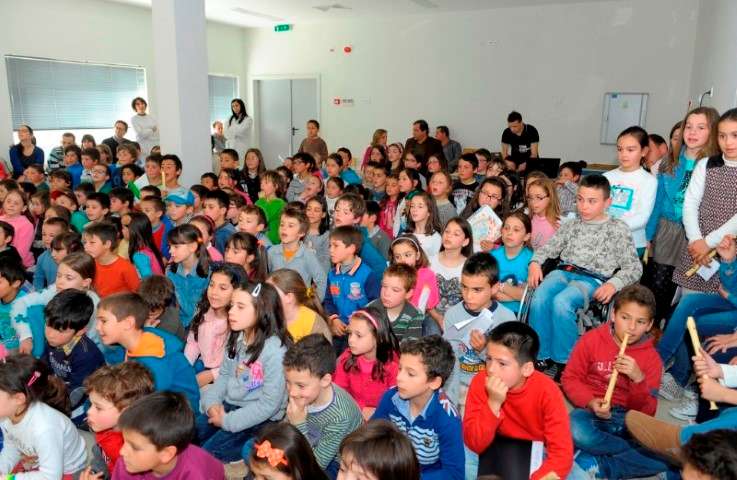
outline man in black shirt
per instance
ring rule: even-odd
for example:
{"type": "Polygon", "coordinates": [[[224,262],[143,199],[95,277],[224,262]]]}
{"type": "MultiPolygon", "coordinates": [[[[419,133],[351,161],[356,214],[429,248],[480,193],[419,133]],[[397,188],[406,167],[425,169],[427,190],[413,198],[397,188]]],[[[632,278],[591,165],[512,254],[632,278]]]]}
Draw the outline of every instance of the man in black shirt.
{"type": "Polygon", "coordinates": [[[117,163],[117,148],[120,144],[128,141],[124,137],[128,129],[128,125],[125,121],[121,120],[117,120],[114,125],[114,134],[110,137],[103,140],[102,143],[108,146],[111,150],[113,158],[114,163],[117,163]]]}
{"type": "Polygon", "coordinates": [[[522,117],[520,113],[514,111],[509,114],[507,119],[508,127],[503,132],[501,141],[502,143],[501,148],[502,158],[510,157],[517,166],[517,172],[524,172],[526,168],[526,162],[531,158],[539,158],[539,135],[537,129],[533,126],[522,122],[522,117]]]}
{"type": "Polygon", "coordinates": [[[405,151],[411,152],[420,163],[420,171],[423,175],[427,176],[427,160],[430,155],[436,155],[440,158],[442,163],[445,158],[442,145],[440,141],[428,135],[429,129],[427,122],[424,120],[418,120],[413,123],[412,132],[412,137],[406,140],[405,151]]]}

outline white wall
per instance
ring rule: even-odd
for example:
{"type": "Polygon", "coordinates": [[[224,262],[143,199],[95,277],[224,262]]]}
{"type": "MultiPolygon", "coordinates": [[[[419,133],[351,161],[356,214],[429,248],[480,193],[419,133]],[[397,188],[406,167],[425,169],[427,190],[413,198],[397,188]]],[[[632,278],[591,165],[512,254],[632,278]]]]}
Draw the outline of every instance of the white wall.
{"type": "MultiPolygon", "coordinates": [[[[156,113],[155,79],[153,66],[152,25],[150,9],[98,0],[35,0],[31,2],[0,2],[0,18],[5,19],[0,34],[0,144],[5,145],[11,143],[10,110],[4,56],[10,54],[68,60],[137,65],[145,67],[149,102],[152,112],[156,113]]],[[[241,92],[244,92],[243,29],[221,24],[207,23],[208,63],[210,73],[234,75],[240,77],[241,92]]]]}
{"type": "Polygon", "coordinates": [[[630,0],[535,7],[522,7],[427,16],[375,19],[295,26],[292,32],[276,33],[271,29],[249,29],[245,32],[248,76],[319,73],[321,77],[321,129],[331,151],[346,145],[358,154],[363,152],[375,128],[388,128],[390,141],[404,141],[409,135],[412,121],[424,117],[432,127],[444,122],[464,146],[499,148],[499,141],[509,111],[516,109],[541,132],[541,155],[601,163],[615,163],[614,147],[599,145],[603,95],[607,91],[651,93],[646,128],[666,135],[674,122],[682,117],[688,98],[698,4],[689,0],[630,0]],[[353,107],[333,107],[333,97],[356,99],[353,107]],[[350,55],[343,54],[345,44],[354,47],[350,55]]]}
{"type": "Polygon", "coordinates": [[[737,107],[737,71],[734,61],[737,50],[737,3],[733,0],[701,0],[699,9],[698,24],[691,82],[691,95],[697,103],[699,95],[713,86],[714,90],[713,98],[705,97],[703,104],[713,106],[722,112],[727,109],[737,107]]]}

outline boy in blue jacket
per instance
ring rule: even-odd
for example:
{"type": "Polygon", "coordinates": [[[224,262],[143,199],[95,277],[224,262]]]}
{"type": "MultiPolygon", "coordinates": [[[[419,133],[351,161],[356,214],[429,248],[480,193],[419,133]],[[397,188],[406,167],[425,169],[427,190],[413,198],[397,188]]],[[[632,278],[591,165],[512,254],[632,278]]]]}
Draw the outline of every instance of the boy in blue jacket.
{"type": "Polygon", "coordinates": [[[465,458],[461,426],[461,421],[455,408],[441,388],[452,372],[455,361],[452,346],[438,334],[417,339],[411,338],[405,339],[401,345],[397,386],[387,391],[382,398],[371,419],[388,419],[409,437],[420,463],[422,480],[463,480],[465,475],[465,458]]]}
{"type": "Polygon", "coordinates": [[[120,293],[108,296],[101,300],[97,312],[97,329],[104,345],[120,344],[125,350],[125,359],[141,363],[151,371],[156,391],[168,390],[186,395],[193,409],[197,411],[199,407],[199,389],[194,370],[183,353],[183,343],[173,335],[155,328],[143,327],[149,313],[149,308],[137,293],[120,293]]]}
{"type": "Polygon", "coordinates": [[[363,307],[371,301],[379,296],[380,288],[380,281],[376,274],[369,268],[357,254],[364,242],[361,232],[353,226],[339,226],[330,233],[330,255],[333,266],[328,274],[328,286],[324,296],[324,306],[328,319],[328,323],[333,335],[333,344],[338,354],[342,352],[347,343],[347,328],[348,320],[353,311],[363,307]]]}
{"type": "Polygon", "coordinates": [[[67,386],[72,402],[72,420],[78,425],[83,422],[86,411],[84,403],[86,397],[83,385],[86,378],[105,363],[103,355],[95,343],[84,333],[94,310],[93,300],[83,290],[67,289],[56,294],[45,306],[44,313],[46,322],[45,333],[46,345],[41,358],[67,386]]]}

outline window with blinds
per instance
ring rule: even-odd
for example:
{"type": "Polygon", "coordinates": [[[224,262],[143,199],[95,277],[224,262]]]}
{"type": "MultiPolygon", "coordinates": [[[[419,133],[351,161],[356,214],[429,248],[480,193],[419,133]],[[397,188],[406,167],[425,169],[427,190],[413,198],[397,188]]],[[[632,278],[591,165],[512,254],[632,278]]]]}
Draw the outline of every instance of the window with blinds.
{"type": "Polygon", "coordinates": [[[85,63],[13,56],[5,56],[10,96],[13,128],[17,129],[20,124],[27,124],[37,130],[61,130],[111,128],[117,119],[127,120],[132,116],[131,101],[137,96],[146,97],[145,71],[142,67],[85,63]]]}
{"type": "Polygon", "coordinates": [[[238,96],[237,85],[237,77],[218,75],[208,75],[210,124],[217,120],[224,122],[229,119],[232,114],[230,105],[232,100],[238,96]]]}

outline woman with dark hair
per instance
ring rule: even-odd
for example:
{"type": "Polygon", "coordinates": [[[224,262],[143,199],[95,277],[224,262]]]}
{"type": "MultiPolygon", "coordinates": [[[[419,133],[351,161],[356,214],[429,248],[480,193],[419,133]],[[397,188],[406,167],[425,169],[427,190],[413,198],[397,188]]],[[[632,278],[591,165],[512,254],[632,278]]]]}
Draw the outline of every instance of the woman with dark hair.
{"type": "Polygon", "coordinates": [[[141,97],[135,97],[131,103],[132,109],[137,113],[131,119],[131,125],[135,132],[136,140],[139,144],[144,157],[150,155],[153,147],[159,145],[160,140],[157,119],[151,115],[147,113],[148,103],[141,97]]]}
{"type": "Polygon", "coordinates": [[[239,162],[243,159],[248,148],[248,142],[250,138],[250,132],[253,122],[252,118],[248,116],[243,99],[236,98],[231,101],[231,110],[232,114],[225,126],[226,147],[238,151],[239,162]]]}
{"type": "Polygon", "coordinates": [[[27,125],[21,125],[17,128],[19,143],[10,147],[9,154],[13,171],[12,176],[16,179],[21,176],[26,168],[30,165],[35,163],[44,166],[44,154],[43,150],[35,145],[32,128],[27,125]]]}

